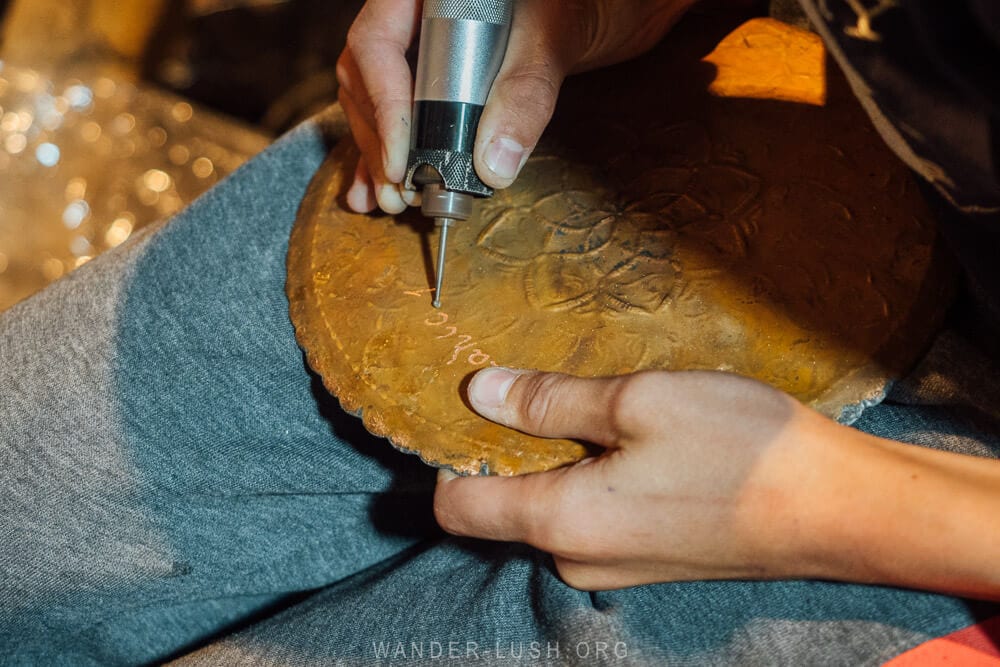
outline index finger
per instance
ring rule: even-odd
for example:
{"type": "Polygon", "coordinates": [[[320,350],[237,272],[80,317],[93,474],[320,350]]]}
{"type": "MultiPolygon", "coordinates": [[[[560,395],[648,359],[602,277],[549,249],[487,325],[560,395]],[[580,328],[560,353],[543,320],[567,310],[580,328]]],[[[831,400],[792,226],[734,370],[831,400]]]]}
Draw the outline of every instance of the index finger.
{"type": "Polygon", "coordinates": [[[382,160],[386,178],[395,183],[401,182],[405,174],[412,107],[412,75],[405,55],[419,30],[421,3],[417,0],[369,0],[359,13],[348,35],[347,46],[355,61],[361,80],[342,82],[356,99],[370,102],[375,127],[383,146],[382,160]]]}
{"type": "Polygon", "coordinates": [[[552,508],[553,500],[568,469],[561,469],[544,473],[513,477],[475,477],[455,478],[451,475],[440,473],[434,496],[434,511],[437,522],[446,532],[455,535],[500,541],[528,543],[544,549],[544,530],[540,530],[545,518],[546,510],[552,508]]]}

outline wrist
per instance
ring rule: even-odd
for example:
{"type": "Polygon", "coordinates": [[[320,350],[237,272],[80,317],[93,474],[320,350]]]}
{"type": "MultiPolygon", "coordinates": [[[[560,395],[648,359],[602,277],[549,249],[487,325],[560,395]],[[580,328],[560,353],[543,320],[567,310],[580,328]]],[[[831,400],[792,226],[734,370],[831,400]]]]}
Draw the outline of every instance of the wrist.
{"type": "Polygon", "coordinates": [[[837,579],[842,571],[839,554],[846,522],[854,510],[851,506],[856,475],[853,470],[869,445],[867,435],[840,425],[796,403],[793,412],[776,437],[768,444],[744,487],[738,507],[737,525],[742,529],[737,541],[748,546],[748,555],[756,570],[756,577],[774,579],[797,579],[802,578],[837,579]]]}
{"type": "Polygon", "coordinates": [[[800,562],[807,565],[810,576],[836,580],[910,587],[979,597],[1000,598],[1000,577],[996,566],[1000,553],[1000,462],[889,441],[836,425],[838,437],[825,443],[822,453],[822,474],[813,480],[814,487],[800,489],[802,513],[798,519],[808,527],[797,544],[800,562]]]}

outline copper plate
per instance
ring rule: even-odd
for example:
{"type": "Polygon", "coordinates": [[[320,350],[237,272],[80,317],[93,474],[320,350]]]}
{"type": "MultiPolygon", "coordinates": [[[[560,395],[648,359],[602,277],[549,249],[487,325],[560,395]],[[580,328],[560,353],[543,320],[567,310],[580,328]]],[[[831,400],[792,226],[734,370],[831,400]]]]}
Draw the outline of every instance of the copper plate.
{"type": "MultiPolygon", "coordinates": [[[[880,400],[889,381],[917,358],[940,319],[950,290],[950,267],[937,261],[936,233],[905,169],[885,148],[840,80],[830,75],[825,106],[719,97],[716,72],[725,65],[704,57],[708,31],[691,25],[639,62],[570,80],[548,134],[514,187],[479,205],[478,215],[452,236],[443,311],[431,308],[433,228],[414,211],[395,218],[351,214],[340,204],[357,156],[349,140],[339,143],[317,175],[302,207],[291,241],[288,288],[293,322],[310,363],[347,410],[361,415],[367,428],[430,463],[470,474],[515,474],[555,468],[588,455],[583,443],[532,438],[481,419],[464,402],[463,386],[476,370],[493,364],[597,376],[647,369],[719,369],[754,377],[779,387],[829,416],[850,422],[862,405],[880,400]]],[[[789,51],[779,43],[761,62],[779,68],[789,51]]],[[[816,39],[797,30],[789,39],[816,39]]]]}

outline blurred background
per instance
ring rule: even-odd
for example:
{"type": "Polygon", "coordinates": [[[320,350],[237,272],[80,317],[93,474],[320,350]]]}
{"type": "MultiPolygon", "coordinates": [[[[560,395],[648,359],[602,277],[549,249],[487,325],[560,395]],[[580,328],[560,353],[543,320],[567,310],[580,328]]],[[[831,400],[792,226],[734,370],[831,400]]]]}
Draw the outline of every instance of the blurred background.
{"type": "MultiPolygon", "coordinates": [[[[336,100],[335,64],[349,27],[364,0],[0,0],[0,312],[126,239],[151,222],[168,217],[268,145],[274,137],[336,100]]],[[[793,22],[802,22],[794,0],[707,0],[759,11],[793,22]]]]}
{"type": "Polygon", "coordinates": [[[0,311],[7,308],[124,240],[148,224],[174,213],[270,143],[275,136],[336,100],[335,63],[362,0],[0,0],[0,311]]]}

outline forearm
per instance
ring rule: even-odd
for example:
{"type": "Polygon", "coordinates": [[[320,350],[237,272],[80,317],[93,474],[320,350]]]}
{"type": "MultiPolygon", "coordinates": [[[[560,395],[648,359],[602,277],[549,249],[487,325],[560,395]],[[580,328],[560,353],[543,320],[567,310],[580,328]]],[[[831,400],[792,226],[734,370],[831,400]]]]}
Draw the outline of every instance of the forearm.
{"type": "Polygon", "coordinates": [[[950,453],[894,442],[854,432],[852,436],[826,448],[825,483],[813,490],[810,510],[815,519],[811,542],[811,559],[818,567],[818,574],[832,579],[885,584],[951,593],[980,598],[1000,599],[1000,461],[950,453]]]}

